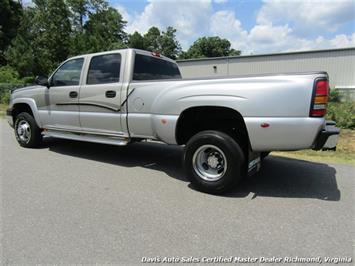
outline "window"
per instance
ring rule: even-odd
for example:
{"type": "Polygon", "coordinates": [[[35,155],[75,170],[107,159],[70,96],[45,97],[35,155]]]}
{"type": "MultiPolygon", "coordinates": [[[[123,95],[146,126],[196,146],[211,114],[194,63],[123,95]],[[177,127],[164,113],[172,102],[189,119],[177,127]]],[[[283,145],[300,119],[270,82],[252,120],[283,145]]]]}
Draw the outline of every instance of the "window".
{"type": "Polygon", "coordinates": [[[89,68],[87,80],[87,84],[95,84],[112,83],[119,82],[120,75],[121,55],[119,54],[108,54],[104,55],[96,56],[91,59],[89,68]]]}
{"type": "Polygon", "coordinates": [[[79,59],[75,59],[68,61],[61,66],[55,73],[52,77],[51,82],[51,86],[72,86],[79,85],[82,67],[84,59],[82,58],[77,58],[79,59]]]}
{"type": "Polygon", "coordinates": [[[134,67],[133,80],[146,80],[169,79],[181,79],[181,75],[179,70],[176,64],[168,61],[150,56],[146,56],[138,54],[136,54],[135,59],[134,67]]]}

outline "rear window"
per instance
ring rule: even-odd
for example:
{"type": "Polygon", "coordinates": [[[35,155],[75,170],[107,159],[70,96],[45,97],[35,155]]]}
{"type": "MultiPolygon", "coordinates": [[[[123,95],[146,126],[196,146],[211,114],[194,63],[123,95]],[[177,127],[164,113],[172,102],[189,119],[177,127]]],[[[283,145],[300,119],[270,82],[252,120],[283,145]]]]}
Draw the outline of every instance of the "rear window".
{"type": "Polygon", "coordinates": [[[134,67],[133,80],[150,80],[173,79],[181,79],[181,75],[179,70],[176,64],[165,60],[149,56],[141,55],[136,53],[134,67]]]}

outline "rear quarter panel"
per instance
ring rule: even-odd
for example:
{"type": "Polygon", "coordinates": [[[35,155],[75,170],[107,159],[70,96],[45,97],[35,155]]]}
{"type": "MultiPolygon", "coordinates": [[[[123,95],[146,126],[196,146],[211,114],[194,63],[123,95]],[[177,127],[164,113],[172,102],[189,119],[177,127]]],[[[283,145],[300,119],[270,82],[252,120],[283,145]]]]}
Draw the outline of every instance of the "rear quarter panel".
{"type": "Polygon", "coordinates": [[[134,94],[129,103],[129,128],[143,136],[151,135],[168,143],[176,143],[171,136],[175,136],[175,128],[179,115],[185,110],[191,107],[204,106],[218,106],[231,108],[239,112],[244,118],[248,131],[252,148],[257,151],[276,150],[293,150],[309,148],[323,125],[325,119],[309,118],[309,111],[313,90],[314,79],[325,74],[296,74],[292,75],[275,75],[269,76],[195,80],[182,80],[178,81],[133,83],[129,88],[135,88],[134,94]],[[260,123],[269,123],[269,128],[260,127],[260,123]]]}

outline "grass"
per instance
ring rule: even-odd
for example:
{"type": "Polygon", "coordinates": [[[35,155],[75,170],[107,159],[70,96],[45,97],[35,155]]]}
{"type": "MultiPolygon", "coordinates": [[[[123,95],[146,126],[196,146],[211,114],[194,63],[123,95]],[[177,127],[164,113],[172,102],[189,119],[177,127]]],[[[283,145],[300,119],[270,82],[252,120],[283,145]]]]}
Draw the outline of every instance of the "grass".
{"type": "Polygon", "coordinates": [[[7,106],[9,105],[5,104],[0,104],[0,116],[4,116],[6,112],[7,106]]]}
{"type": "Polygon", "coordinates": [[[342,129],[340,135],[338,142],[336,151],[320,151],[306,150],[291,152],[272,152],[272,155],[276,155],[279,156],[292,158],[305,160],[317,162],[334,163],[347,164],[355,165],[355,130],[350,130],[342,129]]]}

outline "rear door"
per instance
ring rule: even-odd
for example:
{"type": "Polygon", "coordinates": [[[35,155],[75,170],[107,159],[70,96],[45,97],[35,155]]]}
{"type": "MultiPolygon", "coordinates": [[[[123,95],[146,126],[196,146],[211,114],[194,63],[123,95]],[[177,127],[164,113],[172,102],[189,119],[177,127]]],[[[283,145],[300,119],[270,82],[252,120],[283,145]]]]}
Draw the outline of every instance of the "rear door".
{"type": "Polygon", "coordinates": [[[120,107],[122,86],[123,69],[122,54],[117,52],[99,55],[95,55],[87,59],[90,61],[87,68],[87,74],[83,83],[80,89],[79,106],[80,104],[80,120],[82,131],[90,133],[109,135],[116,135],[120,136],[124,135],[121,124],[121,112],[120,107]]]}

